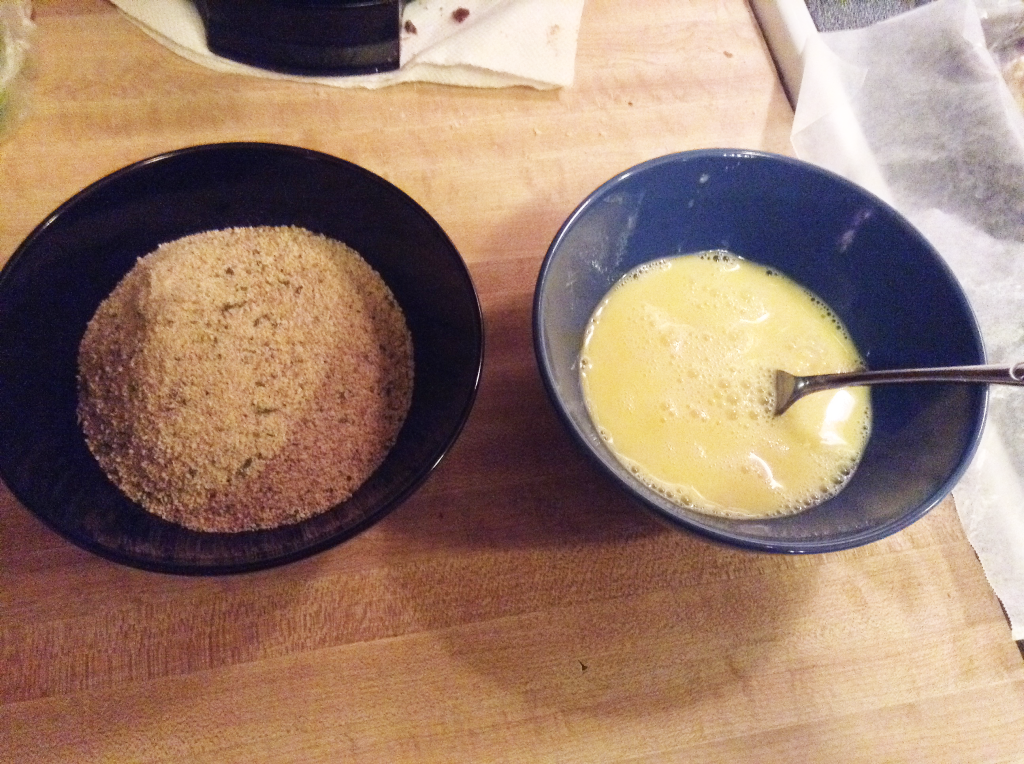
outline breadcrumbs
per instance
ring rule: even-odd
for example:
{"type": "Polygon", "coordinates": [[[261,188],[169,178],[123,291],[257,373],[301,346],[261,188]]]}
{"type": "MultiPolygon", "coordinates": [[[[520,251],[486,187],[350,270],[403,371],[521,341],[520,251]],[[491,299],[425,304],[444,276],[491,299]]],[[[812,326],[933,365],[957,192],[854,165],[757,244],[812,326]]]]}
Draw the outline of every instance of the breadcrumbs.
{"type": "Polygon", "coordinates": [[[304,520],[347,499],[381,463],[395,441],[411,404],[413,380],[412,342],[402,311],[382,279],[354,250],[339,242],[297,227],[254,227],[202,232],[167,243],[139,261],[101,305],[88,326],[79,349],[79,418],[88,446],[105,472],[131,499],[162,518],[198,531],[233,532],[272,528],[304,520]]]}

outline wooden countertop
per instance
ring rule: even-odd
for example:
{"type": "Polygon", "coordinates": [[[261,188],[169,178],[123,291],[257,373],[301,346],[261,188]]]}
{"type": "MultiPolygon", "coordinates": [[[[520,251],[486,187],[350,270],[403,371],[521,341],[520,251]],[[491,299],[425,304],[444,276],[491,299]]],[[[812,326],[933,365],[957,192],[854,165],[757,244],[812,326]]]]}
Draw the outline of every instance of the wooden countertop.
{"type": "Polygon", "coordinates": [[[92,181],[134,160],[189,144],[259,139],[301,145],[355,161],[400,186],[436,217],[468,261],[486,313],[487,354],[479,402],[454,451],[413,498],[362,536],[308,560],[266,572],[225,578],[185,578],[134,571],[91,556],[55,536],[0,487],[0,760],[15,762],[519,762],[818,762],[1019,762],[1024,760],[1024,662],[949,501],[895,537],[848,552],[799,558],[756,555],[719,548],[662,527],[611,486],[577,453],[546,400],[532,356],[530,319],[532,288],[543,253],[561,222],[587,193],[621,169],[668,152],[717,145],[788,152],[792,115],[750,11],[742,0],[587,0],[581,28],[576,85],[560,91],[459,89],[415,83],[377,91],[345,90],[213,73],[179,58],[152,40],[102,0],[37,0],[37,73],[32,115],[0,150],[0,263],[55,206],[92,181]]]}

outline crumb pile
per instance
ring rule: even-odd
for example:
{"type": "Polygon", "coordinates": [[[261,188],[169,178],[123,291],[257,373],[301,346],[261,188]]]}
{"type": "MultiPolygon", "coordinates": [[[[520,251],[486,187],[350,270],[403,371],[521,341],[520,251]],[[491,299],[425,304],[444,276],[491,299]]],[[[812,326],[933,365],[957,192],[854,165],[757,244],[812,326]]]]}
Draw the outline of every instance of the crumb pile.
{"type": "Polygon", "coordinates": [[[79,417],[88,446],[105,472],[128,496],[161,518],[199,531],[232,532],[271,528],[304,520],[348,498],[381,463],[394,442],[411,405],[413,375],[412,342],[402,311],[382,279],[356,252],[340,242],[294,227],[255,227],[202,232],[167,243],[139,261],[101,305],[88,326],[79,349],[79,417]]]}

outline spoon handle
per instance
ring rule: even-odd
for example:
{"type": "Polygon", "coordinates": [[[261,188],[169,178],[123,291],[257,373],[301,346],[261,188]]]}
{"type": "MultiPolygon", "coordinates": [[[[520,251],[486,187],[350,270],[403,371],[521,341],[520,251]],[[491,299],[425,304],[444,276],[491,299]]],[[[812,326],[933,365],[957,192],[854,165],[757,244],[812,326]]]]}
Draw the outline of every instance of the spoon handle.
{"type": "Polygon", "coordinates": [[[847,386],[887,383],[907,383],[931,381],[940,381],[1013,385],[1024,386],[1024,361],[1010,366],[996,365],[986,365],[928,368],[883,370],[867,370],[855,372],[809,376],[804,378],[807,387],[817,387],[840,382],[847,386]]]}

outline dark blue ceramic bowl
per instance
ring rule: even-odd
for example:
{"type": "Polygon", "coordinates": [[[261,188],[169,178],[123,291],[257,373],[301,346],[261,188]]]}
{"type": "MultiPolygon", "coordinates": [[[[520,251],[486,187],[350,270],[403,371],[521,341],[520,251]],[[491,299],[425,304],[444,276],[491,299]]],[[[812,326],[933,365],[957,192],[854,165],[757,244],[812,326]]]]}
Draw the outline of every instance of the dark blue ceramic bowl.
{"type": "Polygon", "coordinates": [[[578,376],[578,359],[583,331],[595,306],[622,275],[639,264],[668,255],[721,248],[780,270],[824,299],[842,318],[870,368],[897,368],[984,363],[984,348],[971,307],[952,273],[927,241],[891,207],[852,183],[812,165],[779,156],[739,150],[706,150],[667,155],[627,170],[598,188],[570,216],[552,243],[540,271],[534,302],[534,343],[540,371],[553,404],[573,436],[602,469],[662,519],[710,539],[750,550],[793,553],[828,552],[869,543],[898,531],[924,515],[950,492],[972,458],[983,427],[987,400],[985,387],[953,384],[921,384],[873,387],[874,427],[861,464],[847,487],[831,500],[798,515],[761,521],[718,518],[680,508],[642,485],[607,450],[586,413],[578,376]]]}
{"type": "Polygon", "coordinates": [[[159,571],[193,574],[242,572],[280,564],[316,553],[355,535],[387,514],[419,486],[457,438],[474,402],[482,364],[483,330],[479,302],[467,268],[448,236],[426,211],[398,188],[361,167],[322,153],[276,144],[240,143],[191,147],[138,162],[92,184],[57,209],[27,237],[0,274],[0,476],[19,500],[39,518],[78,545],[116,561],[159,571]],[[303,522],[271,530],[232,534],[196,532],[164,521],[135,505],[109,482],[89,452],[76,419],[77,349],[87,324],[99,304],[137,260],[164,242],[204,230],[254,225],[296,225],[347,242],[379,272],[402,306],[413,338],[415,378],[411,409],[396,443],[382,465],[347,502],[303,522]]]}

